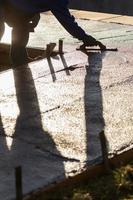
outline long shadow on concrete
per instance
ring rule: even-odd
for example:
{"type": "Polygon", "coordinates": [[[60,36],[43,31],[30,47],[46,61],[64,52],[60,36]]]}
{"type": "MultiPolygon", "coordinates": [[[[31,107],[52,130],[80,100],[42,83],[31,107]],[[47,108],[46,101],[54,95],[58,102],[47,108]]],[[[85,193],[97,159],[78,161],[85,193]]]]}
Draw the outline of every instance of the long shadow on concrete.
{"type": "Polygon", "coordinates": [[[102,58],[104,57],[104,53],[96,52],[88,52],[90,53],[85,52],[88,56],[88,66],[86,66],[85,88],[85,94],[84,98],[85,104],[85,109],[86,129],[86,152],[87,160],[88,164],[93,164],[99,160],[97,159],[101,159],[101,150],[99,136],[100,131],[103,130],[105,125],[103,115],[103,107],[102,96],[102,92],[100,84],[100,76],[102,68],[102,58]]]}
{"type": "MultiPolygon", "coordinates": [[[[44,171],[48,171],[48,173],[43,173],[47,176],[50,175],[49,172],[55,174],[53,173],[57,174],[59,169],[59,174],[63,176],[64,172],[63,159],[60,158],[60,152],[57,150],[56,145],[53,140],[49,133],[45,130],[45,124],[42,125],[41,111],[40,110],[37,94],[34,82],[31,71],[28,67],[26,67],[22,69],[24,70],[14,70],[14,75],[16,91],[17,100],[20,111],[20,114],[16,122],[14,137],[18,137],[25,140],[30,144],[36,145],[35,146],[36,150],[38,150],[51,162],[51,166],[50,167],[47,163],[45,166],[44,171]],[[57,171],[54,172],[54,170],[57,170],[57,171]],[[48,155],[44,155],[47,154],[48,152],[48,155]],[[57,166],[58,169],[56,169],[57,166]]],[[[46,160],[42,160],[42,165],[41,163],[37,164],[38,168],[43,166],[43,165],[46,160]]],[[[13,146],[17,146],[16,142],[15,144],[14,142],[13,146]]],[[[46,180],[50,178],[46,177],[46,180]]]]}
{"type": "MultiPolygon", "coordinates": [[[[17,101],[20,113],[17,118],[16,123],[14,130],[12,146],[9,151],[6,143],[6,139],[4,131],[4,128],[2,124],[2,120],[0,117],[0,135],[3,135],[0,139],[1,146],[3,155],[7,156],[10,161],[10,171],[14,172],[14,168],[21,165],[23,173],[23,181],[24,193],[46,186],[50,183],[57,181],[57,177],[65,177],[63,161],[64,161],[53,140],[49,133],[45,129],[45,124],[42,125],[42,120],[37,93],[31,71],[28,66],[24,66],[23,68],[13,69],[15,84],[17,101]],[[7,154],[4,153],[7,152],[7,154]]],[[[15,190],[15,184],[12,182],[14,190],[11,193],[15,190]]],[[[5,186],[7,192],[9,188],[5,186]]]]}

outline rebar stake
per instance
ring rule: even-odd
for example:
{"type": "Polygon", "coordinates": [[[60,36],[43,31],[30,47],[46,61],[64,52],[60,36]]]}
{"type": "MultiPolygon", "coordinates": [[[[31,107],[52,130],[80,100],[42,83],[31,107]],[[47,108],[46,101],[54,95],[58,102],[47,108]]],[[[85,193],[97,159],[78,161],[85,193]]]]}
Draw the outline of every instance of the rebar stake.
{"type": "Polygon", "coordinates": [[[56,43],[49,43],[48,45],[47,43],[46,50],[46,57],[49,58],[53,53],[54,48],[56,47],[56,43]]]}
{"type": "Polygon", "coordinates": [[[50,44],[47,44],[46,49],[46,56],[47,58],[50,57],[50,44]]]}
{"type": "Polygon", "coordinates": [[[101,147],[102,151],[102,155],[105,169],[108,174],[111,170],[108,157],[108,152],[107,148],[106,139],[104,131],[105,130],[101,131],[99,135],[100,137],[101,147]]]}
{"type": "Polygon", "coordinates": [[[63,40],[61,38],[59,41],[59,54],[63,54],[63,40]]]}

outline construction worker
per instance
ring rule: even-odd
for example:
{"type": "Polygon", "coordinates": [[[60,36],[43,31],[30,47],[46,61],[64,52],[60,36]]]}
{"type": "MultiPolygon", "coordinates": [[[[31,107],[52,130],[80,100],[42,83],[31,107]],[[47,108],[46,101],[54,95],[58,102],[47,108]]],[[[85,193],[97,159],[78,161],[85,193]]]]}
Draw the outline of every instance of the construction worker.
{"type": "Polygon", "coordinates": [[[57,19],[62,25],[71,35],[79,40],[83,41],[84,45],[87,46],[94,46],[99,45],[98,41],[94,38],[86,33],[85,32],[76,22],[74,17],[70,14],[68,7],[68,0],[6,0],[5,17],[9,25],[13,27],[12,36],[11,58],[14,65],[20,65],[28,62],[28,56],[26,50],[26,46],[28,42],[29,37],[30,27],[31,26],[35,27],[39,21],[38,13],[44,12],[50,10],[57,19]],[[31,19],[37,19],[34,24],[34,20],[33,20],[33,24],[30,24],[31,19]]]}
{"type": "Polygon", "coordinates": [[[29,59],[27,54],[26,47],[27,44],[29,39],[29,33],[34,31],[34,29],[37,25],[39,21],[40,17],[40,14],[38,13],[33,13],[35,14],[23,12],[23,10],[19,9],[7,0],[3,0],[3,4],[0,2],[0,26],[0,39],[1,39],[4,32],[4,22],[6,22],[11,28],[12,26],[12,39],[10,51],[10,58],[13,65],[14,66],[22,65],[23,64],[28,63],[29,59]]]}

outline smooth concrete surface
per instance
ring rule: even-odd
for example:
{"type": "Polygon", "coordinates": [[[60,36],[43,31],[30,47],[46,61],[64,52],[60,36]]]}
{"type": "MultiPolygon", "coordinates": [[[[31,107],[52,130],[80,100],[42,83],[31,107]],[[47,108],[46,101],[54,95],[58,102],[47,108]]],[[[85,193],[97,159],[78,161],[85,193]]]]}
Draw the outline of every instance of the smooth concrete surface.
{"type": "Polygon", "coordinates": [[[74,39],[62,28],[54,17],[50,15],[42,15],[40,23],[35,32],[32,34],[28,45],[44,47],[49,42],[58,41],[59,38],[64,38],[64,54],[50,59],[45,59],[32,63],[27,66],[23,66],[0,73],[0,173],[0,200],[7,200],[15,199],[15,179],[14,172],[16,166],[21,166],[23,175],[23,194],[27,194],[31,192],[63,180],[69,176],[73,176],[83,171],[88,167],[96,164],[102,161],[101,154],[101,147],[99,137],[100,131],[104,129],[106,134],[109,156],[125,151],[133,147],[133,117],[132,112],[133,106],[132,102],[133,98],[133,26],[123,25],[89,20],[77,19],[78,23],[89,33],[93,35],[98,39],[111,48],[118,48],[118,52],[89,52],[86,54],[75,49],[79,46],[78,40],[74,39]]]}
{"type": "Polygon", "coordinates": [[[81,19],[101,21],[116,23],[131,25],[133,25],[133,17],[131,16],[120,15],[112,14],[104,13],[84,11],[78,10],[80,11],[75,10],[71,10],[71,12],[76,18],[81,19]]]}

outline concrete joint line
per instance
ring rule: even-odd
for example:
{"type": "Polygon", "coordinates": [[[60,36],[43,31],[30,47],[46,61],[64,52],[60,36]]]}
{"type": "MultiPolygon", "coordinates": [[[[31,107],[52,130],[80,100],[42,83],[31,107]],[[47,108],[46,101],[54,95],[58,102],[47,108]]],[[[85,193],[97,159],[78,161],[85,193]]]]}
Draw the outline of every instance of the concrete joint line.
{"type": "Polygon", "coordinates": [[[44,153],[46,152],[50,154],[52,154],[50,155],[56,158],[58,158],[64,161],[75,162],[81,163],[80,162],[80,160],[74,158],[64,157],[66,156],[56,154],[44,148],[43,149],[39,148],[40,151],[44,153]]]}
{"type": "Polygon", "coordinates": [[[121,16],[113,16],[115,17],[111,16],[113,17],[107,17],[99,20],[97,21],[102,21],[112,19],[119,18],[123,16],[124,15],[119,15],[121,16]]]}
{"type": "Polygon", "coordinates": [[[109,37],[99,38],[99,40],[104,40],[109,39],[122,37],[129,36],[133,35],[133,34],[127,34],[129,35],[126,34],[124,35],[113,36],[109,37]]]}

